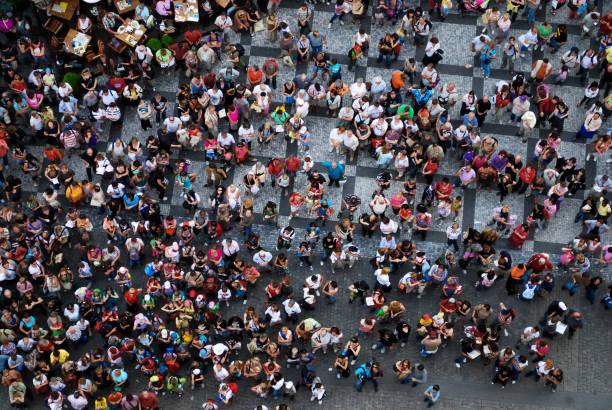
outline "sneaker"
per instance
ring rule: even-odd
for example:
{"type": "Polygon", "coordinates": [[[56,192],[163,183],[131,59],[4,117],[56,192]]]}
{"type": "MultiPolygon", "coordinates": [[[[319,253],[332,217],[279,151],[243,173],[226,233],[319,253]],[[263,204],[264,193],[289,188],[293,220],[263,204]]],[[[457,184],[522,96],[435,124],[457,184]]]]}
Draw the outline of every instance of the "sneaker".
{"type": "Polygon", "coordinates": [[[344,25],[344,22],[341,20],[340,19],[340,24],[343,25],[344,25]]]}
{"type": "MultiPolygon", "coordinates": [[[[330,29],[332,27],[332,23],[329,23],[328,25],[328,29],[330,29]]],[[[314,398],[313,399],[314,401],[314,398]]]]}
{"type": "Polygon", "coordinates": [[[314,270],[314,269],[312,265],[308,268],[312,271],[314,270]]]}
{"type": "Polygon", "coordinates": [[[310,400],[311,402],[315,400],[315,396],[311,396],[310,400]]]}
{"type": "Polygon", "coordinates": [[[318,400],[318,404],[321,405],[322,405],[322,400],[318,400]]]}
{"type": "Polygon", "coordinates": [[[320,265],[323,266],[324,265],[324,261],[320,261],[320,265]]]}
{"type": "Polygon", "coordinates": [[[516,384],[516,380],[512,380],[512,384],[516,384]]]}
{"type": "Polygon", "coordinates": [[[303,267],[304,265],[303,261],[302,263],[301,261],[299,264],[300,267],[303,267]]]}
{"type": "Polygon", "coordinates": [[[591,154],[588,154],[586,157],[586,161],[590,161],[591,159],[591,154]]]}
{"type": "Polygon", "coordinates": [[[351,366],[355,365],[357,361],[356,360],[356,359],[352,360],[351,360],[350,364],[351,366]]]}
{"type": "Polygon", "coordinates": [[[463,269],[462,272],[465,276],[467,274],[467,270],[463,269]]]}
{"type": "Polygon", "coordinates": [[[405,347],[406,343],[405,342],[401,342],[400,345],[400,347],[403,347],[401,348],[405,347]]]}
{"type": "Polygon", "coordinates": [[[459,368],[462,366],[458,363],[455,363],[455,365],[458,369],[459,368]]]}
{"type": "Polygon", "coordinates": [[[243,305],[247,304],[247,300],[245,300],[247,299],[243,300],[243,305]]]}
{"type": "Polygon", "coordinates": [[[337,373],[336,377],[338,378],[336,379],[340,379],[341,377],[340,373],[337,373]]]}
{"type": "Polygon", "coordinates": [[[386,351],[384,347],[380,350],[381,355],[382,353],[383,355],[386,351]]]}
{"type": "Polygon", "coordinates": [[[371,348],[372,350],[376,350],[378,347],[378,345],[377,344],[373,344],[371,348]]]}
{"type": "Polygon", "coordinates": [[[508,332],[505,328],[504,330],[504,334],[507,338],[509,336],[508,332]]]}
{"type": "Polygon", "coordinates": [[[168,197],[165,197],[164,196],[163,201],[167,201],[168,199],[168,197]]]}

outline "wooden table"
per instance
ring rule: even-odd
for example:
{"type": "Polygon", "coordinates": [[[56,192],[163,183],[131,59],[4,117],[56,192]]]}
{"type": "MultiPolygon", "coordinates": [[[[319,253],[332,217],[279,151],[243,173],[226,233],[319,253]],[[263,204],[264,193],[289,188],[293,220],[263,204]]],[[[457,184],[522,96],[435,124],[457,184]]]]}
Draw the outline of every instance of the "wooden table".
{"type": "Polygon", "coordinates": [[[230,2],[230,0],[215,0],[216,3],[222,8],[226,8],[227,6],[230,2]]]}
{"type": "MultiPolygon", "coordinates": [[[[138,29],[142,31],[141,33],[137,34],[137,28],[131,34],[126,31],[120,34],[118,31],[115,37],[131,47],[135,47],[145,34],[146,30],[145,26],[139,23],[138,29]]],[[[131,24],[135,20],[128,18],[125,25],[122,25],[123,28],[131,24]]]]}
{"type": "Polygon", "coordinates": [[[175,15],[175,22],[199,22],[199,6],[196,0],[182,0],[180,1],[174,1],[175,15]]]}
{"type": "Polygon", "coordinates": [[[64,42],[68,51],[69,52],[80,57],[84,55],[86,51],[88,45],[92,38],[92,37],[84,33],[81,33],[74,29],[70,29],[65,37],[64,42]],[[76,40],[79,44],[72,44],[76,40]]]}
{"type": "Polygon", "coordinates": [[[134,10],[139,4],[139,0],[114,0],[115,7],[116,7],[119,14],[123,14],[134,10]]]}
{"type": "Polygon", "coordinates": [[[79,0],[55,0],[52,4],[49,10],[51,15],[66,20],[71,20],[73,16],[79,5],[79,0]]]}

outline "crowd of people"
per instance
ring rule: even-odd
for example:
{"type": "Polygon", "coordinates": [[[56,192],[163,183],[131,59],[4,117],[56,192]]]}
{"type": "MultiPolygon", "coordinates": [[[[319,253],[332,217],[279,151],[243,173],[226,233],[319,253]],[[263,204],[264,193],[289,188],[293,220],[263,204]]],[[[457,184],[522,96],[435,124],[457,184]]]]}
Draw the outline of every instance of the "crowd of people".
{"type": "Polygon", "coordinates": [[[36,0],[30,10],[16,10],[0,19],[2,90],[0,109],[0,201],[0,369],[11,406],[22,408],[42,401],[51,409],[158,409],[161,396],[183,397],[185,390],[206,389],[205,410],[229,406],[237,395],[280,399],[254,408],[288,410],[297,392],[305,389],[310,400],[322,405],[328,391],[318,357],[334,354],[332,373],[339,379],[351,379],[358,393],[369,383],[377,391],[385,373],[394,374],[398,382],[421,388],[424,402],[433,407],[444,391],[427,371],[427,362],[440,351],[458,346],[457,369],[475,360],[491,367],[491,383],[506,386],[526,377],[542,378],[553,393],[563,382],[564,372],[547,352],[560,336],[571,339],[586,323],[570,297],[580,291],[590,303],[612,308],[612,285],[605,284],[612,260],[612,244],[606,244],[612,180],[602,172],[589,181],[580,156],[565,157],[559,150],[567,134],[564,123],[573,109],[585,118],[574,139],[585,145],[586,161],[601,170],[611,161],[612,131],[605,126],[612,108],[612,14],[603,15],[587,0],[430,0],[430,11],[412,1],[312,0],[297,7],[291,22],[277,16],[281,0],[200,2],[200,22],[185,30],[173,21],[174,4],[169,0],[143,0],[128,14],[118,15],[111,1],[82,11],[75,17],[77,30],[92,35],[100,52],[109,36],[117,33],[128,15],[154,32],[178,39],[154,51],[146,41],[118,53],[79,57],[35,27],[53,7],[48,0],[36,0]],[[430,33],[454,9],[481,20],[485,28],[474,39],[458,39],[480,60],[484,78],[490,77],[492,61],[501,57],[507,76],[482,95],[441,80],[438,68],[446,46],[430,33]],[[523,251],[524,261],[510,255],[551,222],[568,197],[584,198],[574,217],[583,232],[553,254],[523,251]],[[485,190],[500,200],[484,230],[461,225],[465,189],[485,190]],[[370,197],[343,191],[346,163],[372,157],[379,172],[370,197]],[[548,129],[525,159],[480,130],[485,123],[516,124],[516,148],[548,129]],[[328,137],[330,161],[315,163],[309,151],[319,131],[308,126],[312,116],[326,117],[335,124],[328,137]],[[258,35],[280,54],[261,65],[249,64],[238,35],[258,35]],[[517,341],[509,339],[512,322],[538,298],[548,304],[539,321],[523,328],[517,341]],[[344,58],[326,52],[334,23],[354,26],[354,35],[344,58]],[[503,283],[511,301],[494,306],[465,296],[464,289],[475,286],[477,296],[503,283]],[[377,63],[367,76],[345,84],[342,74],[367,60],[370,47],[376,47],[377,63]],[[268,199],[260,210],[253,204],[268,183],[290,207],[289,220],[280,216],[281,204],[268,199]],[[264,159],[256,152],[274,140],[297,146],[297,153],[264,159]],[[116,135],[127,112],[136,111],[142,131],[127,141],[116,135]],[[581,80],[585,95],[576,107],[565,104],[565,82],[573,76],[581,80]],[[425,252],[423,245],[436,226],[445,232],[448,246],[439,255],[425,252]],[[181,78],[174,102],[152,88],[162,75],[181,78]],[[326,323],[326,305],[356,303],[343,323],[326,323]],[[568,25],[580,26],[581,36],[597,41],[598,47],[582,49],[568,42],[568,25]],[[515,60],[529,58],[539,49],[559,53],[556,61],[535,55],[530,73],[515,70],[515,60]],[[538,8],[550,17],[567,4],[570,19],[564,24],[534,21],[538,8]],[[436,300],[433,312],[415,315],[407,305],[423,296],[436,300]],[[516,195],[532,198],[522,221],[506,200],[516,195]],[[334,12],[326,27],[313,24],[314,3],[334,12]],[[180,192],[184,215],[162,211],[174,192],[180,192]],[[279,73],[304,63],[308,69],[280,85],[279,73]],[[518,17],[532,27],[516,39],[509,32],[518,17]],[[276,247],[266,245],[264,224],[278,230],[276,247]],[[365,27],[388,26],[388,34],[374,40],[365,27]],[[206,167],[202,176],[191,170],[194,151],[206,167]],[[394,364],[387,369],[373,356],[392,352],[394,364]],[[409,358],[401,349],[410,344],[420,347],[420,357],[409,358]],[[353,270],[357,263],[372,268],[367,281],[353,270]],[[438,175],[442,161],[455,166],[455,175],[438,175]],[[389,79],[376,74],[376,67],[396,67],[389,79]],[[342,283],[334,274],[347,270],[351,283],[342,283]],[[552,299],[557,287],[568,291],[568,297],[552,299]],[[330,195],[342,196],[340,209],[334,209],[330,195]],[[312,271],[299,280],[297,264],[312,271]],[[145,375],[146,385],[134,386],[137,375],[145,375]],[[232,177],[237,169],[247,170],[240,181],[232,177]],[[298,173],[307,175],[305,184],[297,184],[298,173]],[[417,53],[405,51],[413,43],[417,53]]]}

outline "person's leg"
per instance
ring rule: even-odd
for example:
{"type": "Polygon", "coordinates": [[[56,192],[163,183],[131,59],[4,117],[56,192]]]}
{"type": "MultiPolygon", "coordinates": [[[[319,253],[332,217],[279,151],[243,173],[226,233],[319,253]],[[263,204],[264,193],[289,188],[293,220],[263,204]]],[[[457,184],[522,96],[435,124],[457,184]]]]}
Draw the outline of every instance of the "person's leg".
{"type": "Polygon", "coordinates": [[[586,291],[585,296],[588,301],[592,304],[594,304],[595,294],[595,289],[594,289],[590,287],[586,287],[585,290],[586,291]]]}

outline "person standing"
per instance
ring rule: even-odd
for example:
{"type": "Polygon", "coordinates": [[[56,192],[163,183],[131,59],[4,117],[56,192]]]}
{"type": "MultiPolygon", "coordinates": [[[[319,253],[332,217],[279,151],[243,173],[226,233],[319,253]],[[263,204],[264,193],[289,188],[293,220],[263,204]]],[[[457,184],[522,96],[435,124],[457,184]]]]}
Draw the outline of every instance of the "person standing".
{"type": "Polygon", "coordinates": [[[431,407],[435,405],[440,396],[440,387],[437,385],[431,385],[425,390],[424,395],[425,396],[424,401],[428,403],[428,407],[431,407]]]}

